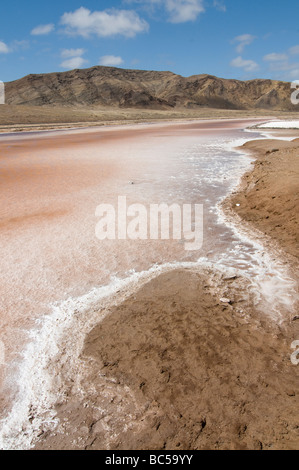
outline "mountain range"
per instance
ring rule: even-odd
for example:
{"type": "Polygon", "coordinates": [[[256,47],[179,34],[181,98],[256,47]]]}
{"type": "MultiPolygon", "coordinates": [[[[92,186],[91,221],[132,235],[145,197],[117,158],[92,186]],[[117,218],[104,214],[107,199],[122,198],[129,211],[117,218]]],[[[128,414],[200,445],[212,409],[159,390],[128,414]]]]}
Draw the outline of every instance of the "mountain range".
{"type": "Polygon", "coordinates": [[[80,69],[64,72],[41,74],[31,74],[18,80],[6,83],[6,104],[11,105],[44,106],[74,107],[89,107],[104,106],[124,108],[155,109],[172,109],[177,108],[194,109],[202,107],[237,110],[249,110],[258,109],[288,111],[298,111],[299,108],[291,103],[291,83],[264,79],[257,79],[246,81],[219,78],[206,74],[184,77],[170,72],[129,70],[112,67],[96,66],[88,69],[80,69]]]}

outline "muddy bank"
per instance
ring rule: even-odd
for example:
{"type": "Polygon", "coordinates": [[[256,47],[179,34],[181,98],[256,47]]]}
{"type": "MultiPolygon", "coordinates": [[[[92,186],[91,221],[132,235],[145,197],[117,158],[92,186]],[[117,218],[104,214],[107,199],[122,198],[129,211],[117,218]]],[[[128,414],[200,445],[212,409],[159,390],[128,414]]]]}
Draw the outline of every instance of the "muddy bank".
{"type": "Polygon", "coordinates": [[[295,335],[299,338],[299,326],[296,321],[279,327],[262,317],[253,307],[254,300],[242,278],[215,279],[214,273],[204,274],[189,270],[179,270],[161,276],[149,283],[119,306],[111,309],[110,313],[86,338],[82,359],[89,370],[75,393],[74,384],[68,383],[68,397],[56,405],[60,426],[55,434],[43,436],[36,449],[261,449],[299,449],[298,415],[299,395],[298,383],[299,371],[290,361],[290,345],[295,335]],[[231,302],[225,304],[224,296],[231,302]]]}
{"type": "MultiPolygon", "coordinates": [[[[55,433],[42,435],[36,449],[129,449],[177,450],[226,449],[299,449],[299,369],[290,362],[291,342],[299,338],[299,321],[288,317],[279,325],[261,312],[248,282],[242,277],[218,277],[214,271],[202,272],[183,269],[164,274],[153,280],[117,307],[111,308],[108,315],[87,335],[81,359],[86,372],[79,385],[68,376],[66,396],[57,403],[56,409],[60,424],[55,433]]],[[[257,157],[252,172],[245,175],[239,191],[225,201],[224,209],[236,211],[242,220],[269,237],[284,253],[294,273],[298,266],[298,153],[299,139],[291,142],[273,140],[250,142],[245,145],[246,150],[254,152],[257,157]]]]}
{"type": "Polygon", "coordinates": [[[267,235],[276,242],[284,251],[298,262],[299,254],[299,160],[299,138],[290,142],[281,140],[265,140],[248,142],[241,148],[255,155],[256,159],[253,165],[253,170],[245,175],[240,188],[225,204],[226,209],[231,208],[245,221],[250,223],[254,227],[267,235]]]}

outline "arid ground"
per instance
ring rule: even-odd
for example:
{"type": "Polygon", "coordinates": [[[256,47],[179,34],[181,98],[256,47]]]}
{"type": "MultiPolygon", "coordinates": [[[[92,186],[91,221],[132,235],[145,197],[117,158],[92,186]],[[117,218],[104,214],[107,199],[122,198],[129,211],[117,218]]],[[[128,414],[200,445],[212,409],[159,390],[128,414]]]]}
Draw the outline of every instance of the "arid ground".
{"type": "MultiPolygon", "coordinates": [[[[109,309],[103,320],[87,335],[81,359],[86,366],[86,374],[80,384],[80,392],[72,377],[68,377],[68,395],[58,403],[56,408],[61,425],[55,433],[42,435],[37,449],[238,449],[299,449],[298,385],[299,369],[290,362],[291,343],[299,337],[299,323],[295,311],[278,322],[264,311],[251,293],[245,277],[229,277],[210,270],[179,269],[154,279],[119,305],[109,309]]],[[[230,217],[234,212],[242,223],[265,244],[265,250],[272,252],[273,257],[282,257],[294,277],[298,276],[298,161],[299,139],[292,142],[273,140],[256,141],[246,144],[244,150],[252,152],[256,159],[250,172],[245,175],[239,190],[224,202],[224,210],[230,217]]]]}

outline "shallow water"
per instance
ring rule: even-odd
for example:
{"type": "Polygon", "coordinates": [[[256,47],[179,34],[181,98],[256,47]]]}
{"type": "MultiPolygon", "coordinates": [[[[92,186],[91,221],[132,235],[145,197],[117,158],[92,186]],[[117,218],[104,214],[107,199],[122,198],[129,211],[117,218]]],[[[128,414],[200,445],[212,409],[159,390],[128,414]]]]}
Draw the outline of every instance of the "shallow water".
{"type": "MultiPolygon", "coordinates": [[[[141,283],[166,269],[195,263],[242,271],[252,279],[252,286],[260,297],[272,299],[269,314],[276,318],[280,308],[292,308],[292,295],[293,281],[289,279],[284,267],[264,255],[262,247],[246,238],[245,234],[227,222],[219,210],[219,203],[237,184],[243,173],[250,168],[251,158],[231,148],[247,140],[258,138],[260,134],[249,134],[241,130],[252,122],[214,122],[210,122],[93,130],[19,136],[0,138],[0,241],[1,251],[0,270],[2,274],[0,316],[1,338],[5,348],[5,363],[1,373],[10,379],[3,383],[3,392],[9,389],[15,403],[12,413],[4,423],[0,437],[2,447],[28,447],[35,430],[19,431],[28,417],[30,407],[34,404],[40,412],[48,407],[55,397],[49,395],[51,379],[46,372],[48,360],[58,353],[57,345],[61,334],[68,334],[75,312],[84,312],[123,289],[132,292],[141,283]],[[204,208],[204,235],[202,248],[198,251],[186,251],[181,240],[98,240],[95,235],[97,205],[105,203],[116,206],[118,196],[126,196],[128,204],[139,203],[148,208],[150,204],[202,204],[204,208]],[[40,330],[35,324],[43,318],[40,330]],[[273,302],[274,292],[278,303],[273,302]]],[[[81,338],[95,322],[85,315],[81,331],[81,338]]],[[[78,349],[79,340],[71,344],[78,349]]],[[[36,430],[40,422],[35,421],[36,430]]]]}

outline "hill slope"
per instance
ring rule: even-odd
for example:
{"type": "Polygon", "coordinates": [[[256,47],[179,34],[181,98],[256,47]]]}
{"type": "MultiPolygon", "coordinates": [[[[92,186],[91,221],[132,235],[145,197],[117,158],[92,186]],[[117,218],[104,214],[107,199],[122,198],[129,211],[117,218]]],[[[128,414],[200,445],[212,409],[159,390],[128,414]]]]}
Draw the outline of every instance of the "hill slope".
{"type": "Polygon", "coordinates": [[[224,109],[267,109],[289,111],[298,111],[299,107],[291,104],[291,91],[289,83],[269,80],[253,80],[244,82],[230,79],[222,79],[208,75],[197,75],[186,78],[169,72],[164,72],[129,70],[110,67],[97,66],[87,69],[78,69],[66,72],[34,75],[29,75],[21,79],[6,84],[6,103],[11,105],[50,106],[113,106],[125,108],[169,109],[177,107],[183,107],[191,109],[201,106],[224,109]]]}

